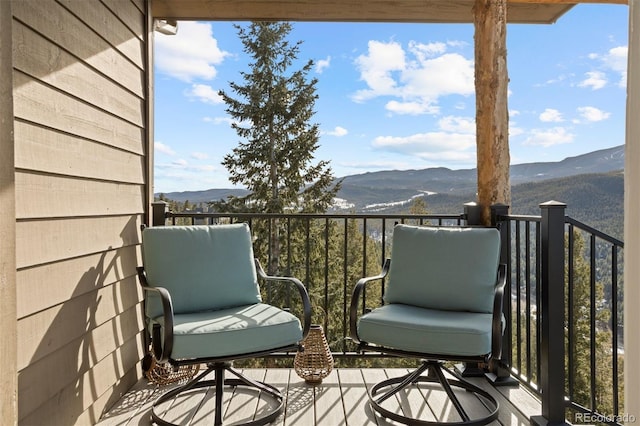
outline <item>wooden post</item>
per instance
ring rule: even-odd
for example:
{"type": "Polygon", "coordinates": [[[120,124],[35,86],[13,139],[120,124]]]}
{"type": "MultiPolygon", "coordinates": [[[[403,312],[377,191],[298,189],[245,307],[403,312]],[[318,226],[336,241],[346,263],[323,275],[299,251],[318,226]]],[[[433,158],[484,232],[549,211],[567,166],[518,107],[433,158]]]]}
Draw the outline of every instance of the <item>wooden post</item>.
{"type": "Polygon", "coordinates": [[[498,203],[511,206],[509,173],[510,159],[508,141],[508,112],[507,101],[508,79],[506,52],[507,0],[476,0],[474,5],[475,51],[476,122],[478,193],[478,202],[482,211],[482,224],[487,226],[491,224],[490,205],[498,203]]]}
{"type": "Polygon", "coordinates": [[[0,418],[4,424],[13,425],[18,424],[17,389],[17,335],[16,266],[16,225],[15,202],[15,181],[13,92],[12,29],[12,2],[0,1],[0,27],[3,33],[0,39],[0,237],[0,342],[0,364],[4,370],[0,377],[0,418]]]}

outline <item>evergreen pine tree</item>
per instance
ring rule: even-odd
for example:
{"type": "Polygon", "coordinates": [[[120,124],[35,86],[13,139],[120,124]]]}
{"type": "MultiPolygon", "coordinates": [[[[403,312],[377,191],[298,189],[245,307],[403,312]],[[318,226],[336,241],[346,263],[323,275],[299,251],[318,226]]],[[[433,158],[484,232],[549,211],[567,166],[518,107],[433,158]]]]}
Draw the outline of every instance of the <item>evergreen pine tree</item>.
{"type": "MultiPolygon", "coordinates": [[[[571,283],[566,275],[566,285],[572,288],[573,317],[571,330],[573,343],[566,354],[567,360],[572,359],[572,370],[567,369],[567,374],[573,378],[573,391],[572,400],[584,406],[605,414],[613,414],[612,399],[611,355],[610,351],[611,333],[608,326],[609,320],[609,312],[601,306],[604,295],[602,282],[596,282],[593,296],[590,283],[589,266],[585,257],[586,251],[584,238],[580,232],[574,230],[573,247],[573,279],[571,283]],[[596,317],[593,319],[596,325],[595,330],[592,326],[591,309],[592,300],[595,300],[596,317]],[[591,343],[593,337],[595,358],[591,360],[591,343]],[[591,408],[592,397],[597,405],[591,408]],[[592,374],[595,381],[592,389],[592,374]],[[592,360],[595,367],[595,372],[592,368],[592,360]]],[[[568,251],[569,245],[564,244],[568,251]]]]}
{"type": "Polygon", "coordinates": [[[318,124],[310,123],[315,111],[317,78],[309,79],[308,75],[314,63],[310,60],[299,70],[289,70],[297,59],[301,42],[290,44],[287,37],[292,29],[291,24],[283,22],[252,22],[248,28],[236,26],[245,51],[253,60],[250,72],[242,72],[243,83],[230,82],[230,86],[236,97],[223,91],[219,92],[227,106],[227,112],[234,120],[233,127],[242,140],[232,153],[225,156],[222,164],[229,170],[231,183],[244,185],[252,193],[246,197],[231,199],[234,205],[242,204],[243,210],[267,213],[281,213],[287,211],[323,212],[329,207],[337,190],[333,183],[334,177],[327,161],[313,162],[319,136],[318,124]]]}
{"type": "MultiPolygon", "coordinates": [[[[241,140],[231,154],[226,155],[222,163],[230,173],[230,181],[235,184],[241,184],[251,192],[248,196],[231,198],[226,202],[217,203],[218,210],[268,213],[301,212],[324,212],[330,205],[338,189],[328,162],[322,161],[314,162],[314,153],[318,147],[319,132],[317,124],[311,122],[314,112],[317,79],[308,77],[314,63],[310,59],[301,69],[291,70],[298,57],[301,42],[292,44],[286,39],[292,29],[291,24],[283,22],[253,22],[246,28],[236,26],[245,51],[252,59],[249,72],[242,72],[243,83],[230,82],[230,86],[235,96],[220,90],[221,97],[227,105],[227,112],[234,120],[233,127],[241,140]]],[[[255,234],[262,234],[270,241],[268,273],[278,273],[280,253],[280,224],[274,219],[267,230],[254,229],[255,234]]]]}

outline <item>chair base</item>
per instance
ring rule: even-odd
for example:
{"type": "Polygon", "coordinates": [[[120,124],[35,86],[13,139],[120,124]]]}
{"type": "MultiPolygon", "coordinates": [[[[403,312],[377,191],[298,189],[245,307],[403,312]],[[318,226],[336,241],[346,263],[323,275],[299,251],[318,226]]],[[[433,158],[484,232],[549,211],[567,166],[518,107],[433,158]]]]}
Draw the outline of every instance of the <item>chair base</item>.
{"type": "Polygon", "coordinates": [[[497,419],[499,406],[498,401],[487,392],[463,379],[457,374],[443,366],[441,362],[437,361],[427,360],[416,370],[404,376],[388,379],[378,383],[372,387],[369,394],[370,404],[373,409],[384,417],[397,422],[412,426],[429,426],[438,425],[461,426],[479,426],[487,424],[497,419]],[[444,389],[449,399],[460,416],[462,421],[443,422],[423,420],[405,416],[382,407],[383,402],[405,388],[420,383],[439,383],[444,389]],[[479,399],[486,408],[488,414],[473,418],[468,415],[453,391],[453,386],[472,393],[479,399]],[[457,378],[446,378],[443,373],[443,369],[457,378]],[[378,396],[382,390],[390,387],[387,391],[378,396]]]}
{"type": "Polygon", "coordinates": [[[274,400],[277,405],[274,409],[264,416],[255,419],[243,424],[246,426],[258,426],[267,424],[272,422],[282,413],[284,405],[282,394],[278,389],[265,383],[253,380],[244,376],[232,368],[230,363],[226,362],[218,362],[207,365],[207,369],[196,377],[185,384],[164,394],[156,400],[152,407],[151,414],[151,418],[154,423],[164,426],[179,426],[164,419],[156,412],[161,405],[177,397],[183,393],[195,389],[211,387],[215,387],[215,414],[214,425],[217,426],[223,425],[223,415],[222,410],[224,387],[229,386],[233,387],[242,386],[253,389],[260,392],[260,397],[269,396],[274,400]],[[213,371],[214,373],[214,380],[202,380],[213,371]],[[225,372],[231,373],[237,378],[229,378],[225,379],[225,372]]]}

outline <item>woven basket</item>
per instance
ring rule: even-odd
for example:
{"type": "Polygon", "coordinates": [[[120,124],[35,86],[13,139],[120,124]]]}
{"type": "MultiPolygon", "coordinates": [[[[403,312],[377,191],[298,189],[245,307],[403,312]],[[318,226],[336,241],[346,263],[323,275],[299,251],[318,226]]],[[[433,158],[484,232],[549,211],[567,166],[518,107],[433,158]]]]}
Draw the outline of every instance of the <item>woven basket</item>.
{"type": "Polygon", "coordinates": [[[309,384],[317,384],[321,383],[323,379],[329,375],[333,368],[334,361],[322,327],[319,325],[311,325],[309,333],[305,338],[302,343],[304,350],[296,353],[294,360],[294,368],[297,374],[309,384]]]}
{"type": "Polygon", "coordinates": [[[159,363],[151,353],[148,353],[143,360],[143,370],[145,376],[149,382],[162,386],[190,380],[200,369],[200,364],[189,365],[185,365],[175,368],[170,363],[159,363]]]}

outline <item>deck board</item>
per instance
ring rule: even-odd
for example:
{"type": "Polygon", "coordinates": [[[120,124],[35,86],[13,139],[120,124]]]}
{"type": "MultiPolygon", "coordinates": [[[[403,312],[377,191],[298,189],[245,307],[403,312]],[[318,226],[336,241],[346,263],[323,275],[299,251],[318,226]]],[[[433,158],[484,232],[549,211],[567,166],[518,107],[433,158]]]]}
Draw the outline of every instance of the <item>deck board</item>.
{"type": "Polygon", "coordinates": [[[323,424],[339,426],[347,426],[340,384],[338,375],[336,371],[332,371],[323,381],[322,383],[314,387],[315,415],[315,424],[323,424]]]}
{"type": "MultiPolygon", "coordinates": [[[[335,370],[319,385],[313,386],[306,383],[291,369],[249,369],[241,372],[249,378],[264,381],[278,388],[284,395],[285,410],[273,424],[280,426],[381,426],[398,425],[373,412],[368,403],[367,390],[374,384],[387,378],[406,374],[406,369],[367,369],[348,368],[335,370]]],[[[385,402],[384,406],[396,412],[412,415],[418,415],[425,420],[453,421],[460,418],[442,391],[429,384],[420,384],[402,392],[385,402]]],[[[151,426],[150,413],[151,404],[157,397],[175,386],[156,387],[147,383],[146,379],[142,379],[98,422],[97,426],[151,426]]],[[[495,388],[482,378],[470,378],[471,382],[490,392],[500,403],[499,419],[491,426],[524,426],[529,424],[529,416],[540,414],[540,405],[531,393],[521,388],[495,388]]],[[[263,415],[273,407],[276,402],[253,390],[241,387],[226,389],[224,397],[224,424],[241,424],[263,415]]],[[[167,419],[181,424],[193,426],[212,424],[214,411],[212,389],[193,390],[189,395],[163,405],[168,408],[167,419]]],[[[459,395],[465,406],[476,407],[468,409],[470,414],[481,408],[480,400],[462,390],[459,395]]]]}
{"type": "MultiPolygon", "coordinates": [[[[288,395],[289,380],[292,373],[290,369],[267,369],[265,377],[265,382],[277,388],[284,396],[285,412],[280,415],[272,425],[283,426],[285,417],[287,400],[285,395],[288,395]]],[[[262,404],[259,409],[260,411],[259,415],[262,416],[267,414],[269,406],[268,404],[262,404]]]]}
{"type": "Polygon", "coordinates": [[[290,377],[287,395],[284,425],[291,425],[295,424],[304,425],[315,425],[314,404],[314,387],[307,385],[303,379],[299,377],[292,371],[289,376],[290,377]]]}
{"type": "Polygon", "coordinates": [[[372,412],[368,407],[367,400],[368,402],[367,388],[362,373],[360,369],[348,368],[350,369],[342,369],[335,371],[339,378],[341,389],[341,394],[344,408],[345,420],[346,424],[350,426],[369,426],[377,424],[372,412]]]}
{"type": "MultiPolygon", "coordinates": [[[[244,387],[237,387],[231,393],[231,398],[225,409],[223,420],[230,424],[253,421],[257,413],[261,412],[263,405],[267,404],[266,399],[258,391],[244,387]]],[[[252,380],[265,381],[266,370],[258,369],[240,371],[243,375],[252,380]]],[[[213,405],[211,408],[200,424],[211,424],[206,420],[211,418],[214,414],[213,409],[213,405]]]]}

